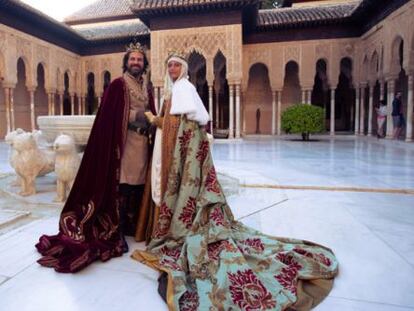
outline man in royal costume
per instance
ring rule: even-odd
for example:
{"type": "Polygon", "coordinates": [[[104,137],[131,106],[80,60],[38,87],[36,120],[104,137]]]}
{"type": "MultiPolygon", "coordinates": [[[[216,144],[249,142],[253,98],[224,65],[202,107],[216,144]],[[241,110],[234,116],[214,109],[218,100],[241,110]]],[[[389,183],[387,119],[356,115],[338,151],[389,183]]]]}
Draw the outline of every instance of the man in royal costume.
{"type": "Polygon", "coordinates": [[[105,261],[113,257],[120,256],[129,249],[123,235],[136,235],[136,240],[145,240],[144,231],[147,211],[139,209],[149,166],[150,151],[149,144],[149,125],[143,113],[149,111],[156,112],[146,73],[148,64],[144,48],[138,43],[129,45],[123,61],[123,76],[114,80],[105,91],[102,102],[97,113],[76,179],[60,216],[59,233],[53,236],[42,235],[36,247],[43,256],[38,261],[42,266],[52,267],[59,272],[76,272],[98,259],[105,261]],[[136,232],[137,225],[140,231],[136,232]]]}
{"type": "Polygon", "coordinates": [[[338,270],[337,260],[330,249],[307,241],[272,237],[247,227],[234,219],[217,178],[204,125],[208,122],[208,114],[194,87],[187,79],[188,64],[184,56],[177,53],[168,57],[163,106],[158,116],[147,113],[149,120],[158,127],[155,141],[152,165],[152,195],[154,203],[152,239],[146,251],[138,250],[133,253],[133,258],[162,272],[159,282],[159,292],[166,301],[170,310],[304,310],[310,310],[329,293],[338,270]]]}

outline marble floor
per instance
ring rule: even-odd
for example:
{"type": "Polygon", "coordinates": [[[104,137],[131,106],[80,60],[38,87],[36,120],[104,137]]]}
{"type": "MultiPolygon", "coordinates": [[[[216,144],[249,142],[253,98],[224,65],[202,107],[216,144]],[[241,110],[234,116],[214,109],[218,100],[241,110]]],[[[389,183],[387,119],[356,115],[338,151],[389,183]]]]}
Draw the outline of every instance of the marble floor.
{"type": "MultiPolygon", "coordinates": [[[[215,163],[226,192],[228,201],[236,217],[248,225],[271,235],[292,237],[309,240],[328,246],[334,250],[340,263],[340,272],[330,296],[314,310],[394,311],[414,310],[414,144],[343,136],[332,139],[322,135],[317,141],[305,142],[271,138],[250,138],[240,141],[216,141],[213,152],[215,163]]],[[[16,188],[10,185],[14,177],[8,163],[8,147],[0,141],[0,310],[11,311],[36,310],[155,310],[168,310],[157,294],[157,273],[125,256],[104,263],[96,262],[78,274],[59,274],[36,263],[38,256],[33,246],[40,235],[56,233],[60,204],[52,203],[53,175],[38,179],[39,194],[29,199],[22,199],[15,194],[16,188]]],[[[131,251],[145,246],[128,239],[131,251]]]]}

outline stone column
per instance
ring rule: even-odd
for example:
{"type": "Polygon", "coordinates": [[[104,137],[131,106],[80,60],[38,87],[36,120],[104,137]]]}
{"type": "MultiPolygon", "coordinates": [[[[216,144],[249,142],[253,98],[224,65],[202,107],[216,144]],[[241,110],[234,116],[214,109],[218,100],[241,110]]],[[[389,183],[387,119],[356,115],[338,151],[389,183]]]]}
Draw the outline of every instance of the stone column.
{"type": "Polygon", "coordinates": [[[83,114],[82,111],[82,96],[78,96],[78,115],[82,115],[83,114]]]}
{"type": "Polygon", "coordinates": [[[385,98],[385,82],[382,80],[380,80],[380,101],[384,100],[385,98]]]}
{"type": "Polygon", "coordinates": [[[277,95],[277,91],[274,91],[272,90],[272,124],[272,132],[271,130],[272,135],[275,135],[276,133],[276,104],[277,98],[276,100],[277,95]]]}
{"type": "Polygon", "coordinates": [[[359,131],[359,120],[360,102],[360,90],[359,85],[356,89],[356,96],[355,113],[355,125],[354,134],[357,135],[358,135],[359,131]]]}
{"type": "Polygon", "coordinates": [[[54,94],[53,92],[49,92],[47,93],[48,99],[48,113],[49,117],[50,115],[54,115],[55,114],[54,111],[54,94]]]}
{"type": "Polygon", "coordinates": [[[387,82],[388,86],[388,92],[387,109],[386,138],[388,139],[392,139],[393,137],[393,133],[392,112],[392,103],[395,96],[395,80],[394,78],[390,78],[387,82]]]}
{"type": "Polygon", "coordinates": [[[413,139],[413,128],[412,124],[413,120],[413,113],[414,104],[413,100],[414,100],[413,96],[414,88],[414,73],[412,73],[408,75],[408,87],[407,112],[406,133],[406,142],[411,142],[413,139]]]}
{"type": "Polygon", "coordinates": [[[237,84],[235,87],[235,93],[236,97],[235,97],[236,115],[236,120],[235,125],[236,131],[236,138],[240,138],[241,137],[240,132],[240,122],[241,118],[240,111],[240,84],[237,84]]]}
{"type": "Polygon", "coordinates": [[[216,88],[215,90],[216,94],[215,98],[216,97],[215,115],[215,122],[216,128],[220,128],[220,115],[219,98],[219,92],[216,88]]]}
{"type": "Polygon", "coordinates": [[[74,115],[75,115],[75,109],[74,104],[75,94],[70,94],[71,108],[71,113],[69,114],[74,115]]]}
{"type": "Polygon", "coordinates": [[[232,85],[229,85],[229,139],[233,139],[234,137],[234,85],[230,84],[232,85]]]}
{"type": "Polygon", "coordinates": [[[28,88],[29,93],[30,97],[30,106],[31,126],[31,130],[34,131],[35,129],[35,101],[34,103],[35,90],[36,88],[34,87],[32,88],[28,88]]]}
{"type": "Polygon", "coordinates": [[[56,115],[56,93],[55,90],[52,94],[52,115],[56,115]]]}
{"type": "Polygon", "coordinates": [[[361,92],[360,111],[360,125],[359,133],[360,135],[364,135],[365,125],[365,90],[366,86],[362,84],[361,88],[361,92]]]}
{"type": "Polygon", "coordinates": [[[368,120],[368,136],[372,136],[372,128],[373,110],[373,103],[374,89],[374,85],[369,84],[369,103],[368,120]]]}
{"type": "Polygon", "coordinates": [[[11,127],[11,131],[14,131],[15,129],[15,121],[14,104],[14,88],[10,88],[9,90],[10,102],[10,111],[11,127]]]}
{"type": "Polygon", "coordinates": [[[164,89],[164,87],[159,87],[159,99],[158,110],[161,110],[163,105],[164,89]]]}
{"type": "Polygon", "coordinates": [[[209,92],[209,108],[210,126],[210,131],[212,135],[213,133],[213,99],[213,86],[211,85],[208,86],[209,92]]]}
{"type": "Polygon", "coordinates": [[[244,105],[243,100],[245,97],[246,92],[241,90],[241,110],[242,128],[242,135],[245,135],[246,131],[246,110],[244,105]]]}
{"type": "Polygon", "coordinates": [[[311,105],[311,101],[312,89],[309,89],[307,92],[307,104],[310,105],[311,105]]]}
{"type": "Polygon", "coordinates": [[[8,134],[11,130],[11,120],[10,113],[11,115],[10,108],[10,89],[7,87],[5,87],[4,90],[5,97],[6,115],[6,122],[7,132],[8,134]]]}
{"type": "Polygon", "coordinates": [[[281,125],[282,101],[282,92],[283,91],[279,90],[277,92],[277,135],[280,136],[281,134],[281,125]]]}
{"type": "Polygon", "coordinates": [[[331,105],[330,118],[330,135],[333,136],[335,135],[335,88],[332,88],[331,91],[331,100],[330,107],[331,105]]]}
{"type": "Polygon", "coordinates": [[[102,97],[97,96],[99,97],[97,97],[98,103],[98,109],[101,105],[102,101],[102,97]]]}
{"type": "Polygon", "coordinates": [[[157,113],[159,112],[160,105],[159,96],[159,87],[154,87],[154,102],[157,113]]]}
{"type": "Polygon", "coordinates": [[[306,97],[307,91],[306,90],[302,88],[302,104],[305,104],[306,102],[306,97]]]}
{"type": "Polygon", "coordinates": [[[64,96],[63,92],[60,92],[59,95],[59,101],[60,111],[60,115],[63,115],[63,110],[64,96]]]}
{"type": "Polygon", "coordinates": [[[87,108],[86,103],[87,105],[86,96],[85,94],[82,98],[82,100],[83,106],[82,104],[83,110],[83,114],[86,115],[87,115],[88,112],[86,110],[87,108]]]}

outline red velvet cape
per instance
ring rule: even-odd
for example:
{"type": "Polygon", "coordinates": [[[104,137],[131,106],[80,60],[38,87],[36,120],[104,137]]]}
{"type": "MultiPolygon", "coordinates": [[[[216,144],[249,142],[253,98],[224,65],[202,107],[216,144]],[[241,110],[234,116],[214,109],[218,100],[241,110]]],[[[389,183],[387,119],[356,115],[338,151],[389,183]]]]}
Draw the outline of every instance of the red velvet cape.
{"type": "MultiPolygon", "coordinates": [[[[37,262],[43,266],[52,267],[59,272],[76,272],[98,259],[106,261],[113,257],[121,256],[123,252],[123,243],[118,229],[119,225],[119,210],[120,198],[118,193],[119,187],[121,159],[126,138],[129,109],[129,98],[126,84],[123,78],[118,78],[111,83],[104,94],[102,103],[97,113],[76,179],[60,216],[59,227],[59,234],[51,236],[42,235],[35,247],[43,255],[37,262]]],[[[155,108],[152,93],[148,91],[150,109],[155,115],[155,108]]]]}

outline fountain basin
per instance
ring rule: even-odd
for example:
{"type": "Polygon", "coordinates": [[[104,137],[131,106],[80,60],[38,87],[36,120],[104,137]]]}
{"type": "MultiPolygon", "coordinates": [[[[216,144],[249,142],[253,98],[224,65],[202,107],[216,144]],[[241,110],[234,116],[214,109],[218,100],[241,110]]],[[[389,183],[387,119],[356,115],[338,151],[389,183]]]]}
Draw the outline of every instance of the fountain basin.
{"type": "Polygon", "coordinates": [[[37,119],[37,123],[44,137],[49,143],[53,143],[57,136],[61,134],[71,135],[74,139],[76,145],[80,146],[84,146],[86,145],[95,119],[95,115],[75,115],[73,116],[39,116],[37,119]]]}

